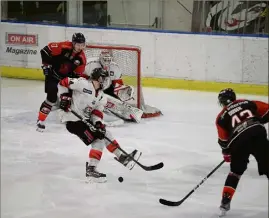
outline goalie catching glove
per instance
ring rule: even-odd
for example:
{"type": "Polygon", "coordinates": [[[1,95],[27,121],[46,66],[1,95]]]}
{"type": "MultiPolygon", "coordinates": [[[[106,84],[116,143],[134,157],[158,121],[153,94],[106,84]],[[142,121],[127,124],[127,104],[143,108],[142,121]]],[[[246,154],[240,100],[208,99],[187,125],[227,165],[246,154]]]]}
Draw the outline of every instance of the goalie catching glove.
{"type": "Polygon", "coordinates": [[[122,101],[128,101],[132,99],[133,99],[134,92],[134,88],[131,86],[120,84],[116,83],[115,86],[114,90],[114,94],[118,96],[118,98],[122,101]]]}
{"type": "Polygon", "coordinates": [[[108,95],[106,95],[107,99],[107,103],[105,107],[108,110],[113,114],[118,117],[126,121],[134,121],[138,123],[141,121],[143,113],[143,111],[138,108],[136,108],[120,100],[115,98],[108,95]]]}

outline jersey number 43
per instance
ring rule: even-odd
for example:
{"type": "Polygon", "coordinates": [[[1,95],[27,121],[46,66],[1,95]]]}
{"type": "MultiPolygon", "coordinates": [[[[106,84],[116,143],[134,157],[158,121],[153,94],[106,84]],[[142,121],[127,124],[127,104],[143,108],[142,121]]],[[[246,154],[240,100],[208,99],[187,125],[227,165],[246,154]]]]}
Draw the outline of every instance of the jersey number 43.
{"type": "Polygon", "coordinates": [[[249,110],[247,109],[242,111],[238,114],[236,114],[232,116],[232,127],[234,127],[238,124],[245,120],[246,119],[253,117],[253,113],[249,110]]]}

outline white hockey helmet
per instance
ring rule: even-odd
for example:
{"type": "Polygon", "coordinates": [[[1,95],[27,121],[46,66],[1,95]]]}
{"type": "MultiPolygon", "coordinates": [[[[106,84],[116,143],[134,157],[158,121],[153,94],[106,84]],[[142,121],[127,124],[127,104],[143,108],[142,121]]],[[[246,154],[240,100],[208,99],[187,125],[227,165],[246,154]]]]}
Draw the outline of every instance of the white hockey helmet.
{"type": "Polygon", "coordinates": [[[102,50],[99,57],[100,62],[104,69],[107,70],[107,69],[112,61],[112,53],[108,50],[102,50]]]}

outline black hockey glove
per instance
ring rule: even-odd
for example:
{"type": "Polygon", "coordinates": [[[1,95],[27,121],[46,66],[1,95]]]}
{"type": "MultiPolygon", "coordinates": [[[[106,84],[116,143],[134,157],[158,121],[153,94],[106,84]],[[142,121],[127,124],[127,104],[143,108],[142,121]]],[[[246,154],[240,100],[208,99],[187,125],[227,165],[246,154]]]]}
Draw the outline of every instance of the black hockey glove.
{"type": "Polygon", "coordinates": [[[47,76],[51,74],[52,70],[51,65],[44,65],[41,67],[43,71],[43,73],[46,77],[47,76]]]}
{"type": "Polygon", "coordinates": [[[67,112],[71,105],[71,100],[72,98],[70,93],[63,93],[62,95],[61,93],[60,100],[60,109],[61,109],[67,112]]]}
{"type": "Polygon", "coordinates": [[[101,121],[97,121],[94,126],[96,128],[95,137],[101,140],[104,139],[106,132],[105,126],[101,121]]]}

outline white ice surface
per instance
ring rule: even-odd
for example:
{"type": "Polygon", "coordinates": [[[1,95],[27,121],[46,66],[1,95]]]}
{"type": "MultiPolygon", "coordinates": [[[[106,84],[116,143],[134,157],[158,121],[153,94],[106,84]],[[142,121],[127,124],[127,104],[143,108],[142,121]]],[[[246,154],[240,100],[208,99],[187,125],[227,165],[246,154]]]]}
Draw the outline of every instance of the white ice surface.
{"type": "MultiPolygon", "coordinates": [[[[76,136],[68,134],[63,125],[56,122],[53,112],[47,121],[47,131],[43,133],[36,132],[35,127],[38,110],[45,97],[43,90],[43,82],[7,79],[2,79],[1,90],[1,218],[173,218],[214,218],[217,214],[224,182],[229,171],[229,165],[225,164],[211,177],[188,199],[179,207],[169,207],[161,205],[158,201],[160,197],[171,200],[178,200],[182,198],[222,160],[220,149],[217,143],[217,137],[214,123],[216,116],[220,109],[217,103],[217,93],[204,93],[200,92],[158,89],[143,89],[147,104],[160,108],[165,116],[157,118],[145,120],[140,124],[129,124],[122,127],[109,128],[122,147],[129,151],[136,148],[143,152],[141,162],[145,164],[154,164],[160,161],[164,161],[164,168],[158,171],[146,172],[136,166],[131,172],[115,161],[112,154],[105,150],[99,168],[101,172],[107,173],[108,179],[107,184],[88,184],[84,183],[85,167],[89,148],[84,145],[76,136]],[[121,175],[124,179],[124,183],[119,183],[117,179],[121,175]]],[[[256,168],[256,163],[252,157],[248,169],[241,180],[232,203],[232,208],[227,217],[232,218],[268,218],[268,180],[264,177],[259,177],[256,168]]],[[[262,100],[267,101],[267,97],[251,96],[243,96],[262,100]]]]}

